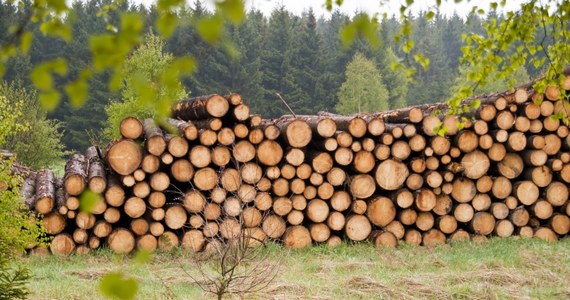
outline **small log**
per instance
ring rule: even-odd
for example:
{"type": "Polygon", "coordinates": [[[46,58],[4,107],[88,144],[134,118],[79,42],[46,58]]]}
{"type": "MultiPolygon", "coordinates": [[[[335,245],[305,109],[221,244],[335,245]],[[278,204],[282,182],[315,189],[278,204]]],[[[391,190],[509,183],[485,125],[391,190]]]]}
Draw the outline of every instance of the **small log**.
{"type": "Polygon", "coordinates": [[[531,181],[521,181],[513,184],[513,194],[522,204],[527,205],[531,205],[535,203],[538,199],[539,195],[539,188],[531,181]]]}
{"type": "Polygon", "coordinates": [[[281,238],[284,233],[286,229],[286,224],[284,220],[280,217],[275,215],[268,215],[264,220],[262,224],[262,229],[268,237],[269,237],[273,239],[277,239],[281,238]]]}
{"type": "Polygon", "coordinates": [[[505,177],[509,179],[513,179],[519,176],[522,172],[524,168],[524,163],[522,159],[519,154],[513,153],[508,153],[503,159],[503,160],[498,163],[497,168],[498,172],[505,177]]]}
{"type": "Polygon", "coordinates": [[[171,229],[176,230],[182,228],[186,222],[188,218],[186,211],[183,206],[179,205],[175,205],[168,207],[165,212],[165,216],[164,220],[167,227],[171,229]]]}
{"type": "Polygon", "coordinates": [[[546,188],[545,193],[545,200],[546,200],[556,207],[562,206],[568,201],[569,195],[569,191],[566,185],[562,183],[557,181],[553,181],[553,182],[549,184],[546,188]]]}
{"type": "Polygon", "coordinates": [[[86,160],[84,156],[80,154],[73,154],[66,164],[65,169],[64,185],[67,193],[72,196],[77,196],[85,190],[86,186],[87,175],[86,168],[87,164],[86,160]]]}
{"type": "Polygon", "coordinates": [[[56,235],[53,239],[50,244],[50,250],[53,254],[60,255],[70,255],[75,249],[75,243],[70,235],[66,233],[63,233],[56,235]]]}
{"type": "Polygon", "coordinates": [[[218,176],[215,170],[209,167],[208,167],[197,170],[193,179],[194,186],[200,190],[205,191],[211,190],[217,185],[218,181],[218,176]]]}
{"type": "MultiPolygon", "coordinates": [[[[222,96],[215,94],[211,95],[189,98],[179,102],[172,108],[172,117],[177,119],[186,120],[184,121],[206,119],[210,117],[220,118],[224,116],[228,113],[230,106],[227,99],[222,96]]],[[[248,116],[249,118],[249,111],[248,116]]]]}
{"type": "Polygon", "coordinates": [[[472,220],[472,219],[474,215],[474,210],[472,206],[470,204],[466,203],[460,203],[460,204],[456,206],[454,210],[453,215],[458,222],[466,223],[472,220]]]}
{"type": "Polygon", "coordinates": [[[509,219],[515,226],[520,227],[526,226],[528,224],[530,217],[529,213],[525,207],[521,206],[511,211],[511,212],[509,216],[509,219]]]}
{"type": "Polygon", "coordinates": [[[409,171],[407,167],[404,163],[389,159],[390,160],[386,160],[379,164],[375,172],[375,177],[376,181],[381,188],[387,190],[396,190],[400,188],[405,182],[409,175],[409,171]]]}
{"type": "Polygon", "coordinates": [[[160,128],[155,124],[154,120],[149,118],[144,120],[143,125],[145,136],[145,146],[147,151],[151,154],[156,156],[160,156],[166,149],[167,144],[166,143],[166,138],[164,134],[160,128]]]}
{"type": "Polygon", "coordinates": [[[383,227],[387,225],[395,219],[396,213],[396,208],[394,204],[391,199],[384,197],[379,196],[372,199],[368,206],[367,211],[367,215],[370,221],[374,225],[383,227]]]}
{"type": "Polygon", "coordinates": [[[36,185],[36,190],[34,208],[37,213],[43,214],[47,214],[52,211],[55,205],[55,199],[56,201],[55,192],[56,191],[55,184],[55,178],[53,172],[47,169],[43,169],[37,172],[35,187],[36,185]]]}
{"type": "Polygon", "coordinates": [[[189,160],[183,159],[178,159],[172,164],[170,169],[170,173],[175,180],[179,182],[189,182],[193,177],[194,173],[194,169],[192,165],[189,160]]]}
{"type": "Polygon", "coordinates": [[[312,244],[312,240],[310,232],[306,227],[299,225],[287,228],[283,235],[283,243],[286,248],[291,249],[298,249],[310,246],[312,244]]]}
{"type": "Polygon", "coordinates": [[[123,138],[128,139],[137,139],[142,136],[143,131],[143,127],[141,122],[135,117],[128,117],[123,119],[120,123],[119,128],[121,134],[123,138]]]}
{"type": "Polygon", "coordinates": [[[427,247],[434,247],[445,244],[446,240],[446,236],[440,231],[436,229],[432,229],[422,235],[422,244],[427,247]]]}
{"type": "Polygon", "coordinates": [[[175,119],[168,118],[167,121],[168,124],[178,129],[178,130],[187,140],[192,141],[196,140],[198,137],[198,130],[194,124],[193,123],[175,119]]]}
{"type": "MultiPolygon", "coordinates": [[[[360,174],[351,177],[350,182],[350,191],[354,198],[365,199],[371,196],[375,192],[376,188],[376,184],[373,177],[369,175],[365,174],[360,174]]],[[[386,182],[387,180],[382,179],[386,182]]]]}
{"type": "Polygon", "coordinates": [[[493,185],[491,191],[492,195],[496,198],[500,199],[504,199],[506,198],[511,194],[512,190],[512,184],[510,180],[505,177],[501,176],[499,176],[493,181],[493,185]]]}
{"type": "Polygon", "coordinates": [[[435,224],[435,219],[433,215],[429,212],[419,212],[416,220],[415,224],[418,229],[422,231],[427,231],[431,229],[432,229],[435,224]]]}
{"type": "Polygon", "coordinates": [[[370,234],[372,230],[372,226],[369,220],[366,216],[360,215],[352,215],[347,218],[345,226],[345,233],[348,239],[355,241],[361,241],[367,239],[370,234]]]}

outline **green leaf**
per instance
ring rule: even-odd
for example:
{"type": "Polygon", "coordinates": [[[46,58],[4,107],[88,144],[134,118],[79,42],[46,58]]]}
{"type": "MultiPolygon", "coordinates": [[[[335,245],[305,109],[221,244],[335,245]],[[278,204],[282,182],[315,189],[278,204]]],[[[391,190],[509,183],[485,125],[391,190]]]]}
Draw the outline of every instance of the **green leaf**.
{"type": "Polygon", "coordinates": [[[133,259],[135,263],[140,264],[144,264],[148,262],[150,260],[151,256],[151,252],[147,250],[141,249],[139,250],[137,250],[133,259]]]}
{"type": "Polygon", "coordinates": [[[171,36],[176,28],[178,21],[178,20],[177,16],[172,13],[168,12],[165,13],[160,15],[161,16],[157,19],[156,24],[157,29],[162,36],[162,37],[167,38],[171,36]]]}
{"type": "Polygon", "coordinates": [[[414,44],[413,40],[409,39],[403,44],[402,49],[404,52],[405,53],[410,53],[414,46],[414,44]]]}
{"type": "Polygon", "coordinates": [[[434,18],[435,14],[433,11],[428,11],[428,13],[426,15],[426,19],[428,20],[432,20],[434,18]]]}
{"type": "Polygon", "coordinates": [[[325,6],[328,11],[332,11],[333,6],[332,5],[332,0],[326,0],[325,5],[325,6]]]}
{"type": "Polygon", "coordinates": [[[356,28],[350,24],[346,24],[348,25],[343,26],[340,31],[339,33],[341,41],[344,47],[347,48],[353,43],[357,33],[356,28]]]}
{"type": "Polygon", "coordinates": [[[142,30],[144,26],[144,22],[142,20],[142,16],[138,14],[134,13],[124,13],[121,17],[121,34],[125,33],[130,36],[132,34],[136,34],[138,33],[142,30]]]}
{"type": "Polygon", "coordinates": [[[88,84],[86,79],[82,79],[80,78],[70,83],[65,86],[65,90],[67,94],[73,107],[78,107],[82,106],[87,98],[88,94],[88,84]]]}
{"type": "Polygon", "coordinates": [[[33,35],[32,32],[27,31],[23,33],[20,38],[20,47],[24,55],[26,55],[27,54],[29,50],[33,39],[33,35]]]}
{"type": "Polygon", "coordinates": [[[170,8],[178,6],[184,2],[181,0],[158,0],[156,5],[159,11],[165,11],[170,9],[170,8]]]}
{"type": "Polygon", "coordinates": [[[68,9],[67,5],[65,0],[46,0],[48,7],[52,8],[57,12],[59,13],[67,11],[68,9]]]}
{"type": "Polygon", "coordinates": [[[65,59],[61,58],[58,58],[49,64],[51,70],[55,73],[61,76],[65,76],[67,74],[68,70],[67,63],[65,59]]]}
{"type": "Polygon", "coordinates": [[[197,22],[195,26],[198,33],[203,40],[210,44],[217,44],[220,40],[222,36],[223,30],[223,21],[217,16],[208,16],[200,18],[197,22]]]}
{"type": "Polygon", "coordinates": [[[80,211],[88,213],[90,213],[93,209],[102,199],[101,195],[92,191],[88,189],[87,188],[80,196],[80,200],[79,198],[80,204],[80,211]]]}
{"type": "Polygon", "coordinates": [[[479,108],[481,104],[481,100],[480,99],[476,99],[478,100],[471,101],[469,105],[470,105],[470,107],[474,109],[478,109],[479,108]]]}
{"type": "Polygon", "coordinates": [[[222,1],[217,1],[216,6],[217,8],[225,18],[235,25],[239,25],[243,20],[245,16],[245,5],[243,0],[224,0],[222,1]]]}
{"type": "Polygon", "coordinates": [[[42,90],[48,90],[52,89],[53,83],[52,75],[49,71],[49,68],[45,63],[34,67],[30,75],[30,78],[33,84],[37,89],[42,90]]]}
{"type": "Polygon", "coordinates": [[[496,10],[498,6],[498,3],[496,2],[492,2],[491,1],[490,6],[492,10],[496,10]]]}
{"type": "Polygon", "coordinates": [[[52,112],[59,105],[61,98],[61,97],[60,93],[54,90],[47,90],[39,93],[39,99],[40,103],[44,109],[45,109],[49,112],[52,112]]]}
{"type": "Polygon", "coordinates": [[[101,278],[99,286],[100,291],[107,297],[112,298],[123,300],[127,300],[134,299],[138,291],[138,282],[134,279],[125,277],[122,273],[109,273],[101,278]]]}

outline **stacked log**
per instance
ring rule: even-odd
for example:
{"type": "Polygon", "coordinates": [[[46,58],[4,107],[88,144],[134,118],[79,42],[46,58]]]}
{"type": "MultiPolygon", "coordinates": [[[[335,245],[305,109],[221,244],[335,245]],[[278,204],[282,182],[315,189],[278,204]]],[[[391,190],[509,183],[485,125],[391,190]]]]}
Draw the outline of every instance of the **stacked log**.
{"type": "Polygon", "coordinates": [[[92,147],[83,155],[73,155],[69,161],[61,189],[46,169],[34,174],[25,181],[36,185],[22,189],[32,209],[45,215],[44,220],[60,217],[49,233],[55,235],[51,250],[56,253],[82,252],[105,245],[117,252],[128,253],[137,248],[152,250],[180,246],[197,251],[213,247],[216,239],[230,239],[241,231],[254,235],[258,241],[279,240],[288,248],[304,247],[316,243],[338,244],[341,239],[356,241],[371,240],[375,245],[393,247],[401,240],[411,244],[433,246],[460,239],[485,239],[491,236],[506,237],[516,235],[552,240],[566,236],[570,230],[569,184],[570,180],[570,137],[568,127],[552,116],[566,115],[565,104],[551,86],[543,95],[524,85],[513,92],[497,93],[481,99],[481,107],[467,114],[462,130],[457,129],[461,117],[445,114],[446,106],[442,104],[422,105],[389,112],[343,116],[324,112],[316,115],[285,115],[276,119],[265,119],[252,115],[238,94],[205,96],[183,100],[173,108],[172,119],[156,121],[127,118],[120,124],[121,138],[110,145],[104,153],[92,147]],[[90,212],[79,211],[79,197],[87,189],[101,194],[100,203],[90,212]],[[38,206],[39,200],[52,197],[53,207],[38,206]],[[437,126],[448,128],[441,136],[433,129],[437,126]],[[46,182],[54,185],[51,190],[45,188],[46,182]],[[56,200],[59,191],[63,200],[56,200]]]}

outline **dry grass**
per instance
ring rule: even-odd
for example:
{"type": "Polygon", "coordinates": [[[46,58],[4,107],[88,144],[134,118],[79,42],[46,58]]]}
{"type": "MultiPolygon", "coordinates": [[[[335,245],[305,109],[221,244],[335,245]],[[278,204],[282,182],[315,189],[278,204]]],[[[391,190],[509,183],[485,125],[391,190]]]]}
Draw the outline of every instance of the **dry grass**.
{"type": "MultiPolygon", "coordinates": [[[[273,299],[502,299],[566,299],[570,297],[570,239],[551,244],[536,240],[506,239],[491,239],[487,244],[459,243],[431,249],[402,245],[397,249],[379,249],[367,244],[345,245],[332,249],[322,246],[296,251],[288,251],[277,245],[270,245],[267,250],[271,261],[281,264],[280,273],[273,283],[264,291],[246,298],[273,299]]],[[[97,286],[99,278],[109,271],[121,271],[137,279],[140,283],[139,299],[193,299],[205,297],[183,270],[192,272],[191,256],[182,252],[156,254],[151,261],[145,264],[135,264],[127,257],[113,255],[106,251],[101,251],[92,256],[50,257],[32,257],[24,259],[36,276],[30,286],[34,293],[33,299],[100,299],[97,286]]]]}

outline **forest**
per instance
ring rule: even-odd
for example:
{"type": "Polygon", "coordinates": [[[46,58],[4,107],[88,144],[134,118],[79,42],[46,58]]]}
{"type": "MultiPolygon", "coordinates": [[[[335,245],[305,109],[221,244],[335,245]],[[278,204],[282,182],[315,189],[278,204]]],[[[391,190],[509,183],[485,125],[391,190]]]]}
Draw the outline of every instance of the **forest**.
{"type": "MultiPolygon", "coordinates": [[[[239,26],[225,25],[230,41],[214,48],[202,40],[191,23],[198,17],[211,14],[199,0],[180,12],[182,23],[171,37],[160,45],[159,51],[176,56],[192,54],[196,59],[199,68],[192,76],[184,80],[181,96],[192,96],[216,93],[239,92],[255,112],[267,117],[275,117],[288,112],[275,93],[282,95],[296,114],[306,114],[324,111],[347,113],[362,111],[381,111],[410,105],[445,101],[454,91],[454,86],[461,83],[469,66],[461,64],[463,33],[484,34],[483,24],[486,18],[502,18],[492,14],[480,17],[475,14],[466,19],[458,15],[446,16],[437,14],[430,20],[424,12],[412,17],[414,49],[408,56],[392,42],[401,25],[398,17],[390,16],[381,20],[378,32],[380,45],[372,45],[363,39],[357,39],[349,46],[342,44],[338,31],[354,17],[335,10],[329,17],[317,16],[310,9],[297,16],[278,4],[268,17],[258,10],[250,10],[239,26]],[[350,105],[350,97],[357,98],[350,89],[365,93],[362,97],[379,99],[358,108],[350,105]],[[393,64],[402,61],[418,69],[411,80],[402,70],[392,68],[393,64]],[[429,59],[429,69],[424,69],[410,58],[415,53],[421,53],[429,59]],[[358,85],[371,87],[362,89],[358,85]]],[[[97,15],[110,1],[75,1],[72,5],[73,13],[65,20],[71,24],[74,38],[69,42],[45,36],[39,24],[29,24],[35,38],[27,55],[18,55],[7,62],[4,80],[31,89],[32,84],[27,74],[36,66],[47,60],[63,56],[68,58],[68,73],[55,79],[55,86],[63,86],[90,62],[89,36],[109,30],[106,25],[116,23],[123,12],[136,12],[145,15],[145,32],[155,33],[156,8],[124,2],[103,18],[97,15]]],[[[61,139],[67,149],[83,151],[95,140],[104,140],[110,136],[101,134],[108,125],[106,109],[110,104],[123,101],[121,93],[111,91],[107,85],[111,74],[103,72],[90,78],[87,105],[75,109],[64,94],[62,104],[47,116],[60,121],[59,132],[65,132],[61,139]]],[[[478,89],[476,93],[503,90],[539,75],[541,70],[527,64],[525,69],[518,70],[509,84],[503,79],[478,89]]],[[[27,11],[2,1],[0,8],[0,43],[4,42],[9,25],[18,22],[27,11]]]]}

